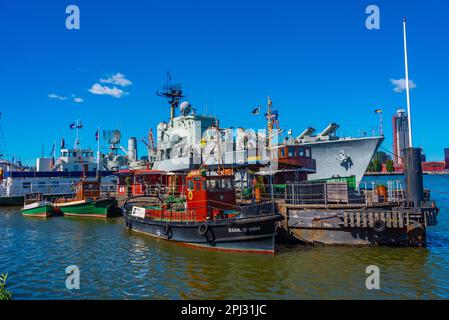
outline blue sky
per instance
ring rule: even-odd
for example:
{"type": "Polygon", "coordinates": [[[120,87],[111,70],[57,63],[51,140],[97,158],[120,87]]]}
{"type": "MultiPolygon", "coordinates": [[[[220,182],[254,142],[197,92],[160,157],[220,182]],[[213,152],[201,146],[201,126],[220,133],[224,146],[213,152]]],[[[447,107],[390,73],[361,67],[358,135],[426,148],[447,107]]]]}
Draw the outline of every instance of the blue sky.
{"type": "MultiPolygon", "coordinates": [[[[75,137],[68,124],[82,118],[84,125],[81,134],[82,146],[96,148],[94,136],[97,126],[103,129],[120,128],[123,136],[145,137],[150,127],[155,129],[158,122],[169,117],[168,103],[154,94],[164,83],[166,71],[170,69],[174,81],[182,83],[189,100],[200,113],[215,114],[224,126],[263,127],[264,119],[250,114],[254,106],[266,103],[266,96],[270,95],[280,114],[280,125],[299,134],[307,125],[322,129],[331,121],[341,123],[341,135],[371,134],[379,122],[374,110],[380,107],[384,112],[385,149],[391,150],[391,117],[397,108],[406,106],[405,92],[396,93],[390,80],[404,78],[402,30],[402,17],[408,17],[408,29],[410,78],[417,86],[411,93],[414,136],[415,145],[423,146],[429,160],[442,160],[444,147],[449,147],[447,125],[449,117],[448,91],[449,57],[449,0],[413,1],[263,1],[259,0],[141,1],[134,0],[122,1],[36,1],[0,0],[0,107],[8,157],[15,155],[27,163],[33,163],[44,145],[47,156],[55,140],[58,144],[62,136],[71,145],[75,137]],[[77,4],[81,12],[81,30],[69,30],[65,28],[66,6],[77,4]],[[375,3],[380,9],[380,30],[367,30],[365,26],[365,7],[375,3]],[[112,91],[116,96],[95,94],[89,91],[96,83],[104,88],[116,88],[128,94],[112,91]]],[[[145,155],[141,144],[140,155],[145,155]]]]}

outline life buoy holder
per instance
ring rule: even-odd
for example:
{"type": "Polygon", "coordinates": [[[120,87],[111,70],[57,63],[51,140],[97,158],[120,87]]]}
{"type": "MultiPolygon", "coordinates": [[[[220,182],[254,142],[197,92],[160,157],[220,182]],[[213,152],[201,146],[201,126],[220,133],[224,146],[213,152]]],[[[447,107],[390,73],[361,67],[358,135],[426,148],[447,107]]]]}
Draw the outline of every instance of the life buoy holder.
{"type": "Polygon", "coordinates": [[[192,200],[194,196],[193,193],[193,191],[189,191],[187,197],[188,195],[188,200],[192,200]]]}

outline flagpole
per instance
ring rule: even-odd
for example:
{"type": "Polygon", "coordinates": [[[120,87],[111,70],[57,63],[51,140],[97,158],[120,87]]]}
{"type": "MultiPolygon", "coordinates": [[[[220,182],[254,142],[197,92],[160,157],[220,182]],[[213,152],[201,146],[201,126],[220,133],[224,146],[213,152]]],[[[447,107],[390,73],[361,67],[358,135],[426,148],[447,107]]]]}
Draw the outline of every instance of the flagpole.
{"type": "Polygon", "coordinates": [[[404,18],[403,21],[403,26],[404,46],[404,50],[405,70],[405,74],[407,103],[408,123],[409,144],[411,148],[412,146],[413,148],[412,137],[411,117],[410,102],[410,86],[409,82],[408,65],[408,55],[407,48],[406,27],[406,18],[404,18]]]}
{"type": "Polygon", "coordinates": [[[99,134],[100,130],[99,132],[99,127],[97,127],[97,137],[96,135],[97,141],[97,172],[99,172],[100,168],[100,143],[99,134]]]}
{"type": "Polygon", "coordinates": [[[380,135],[383,136],[383,111],[381,110],[379,115],[380,127],[379,126],[380,135]]]}

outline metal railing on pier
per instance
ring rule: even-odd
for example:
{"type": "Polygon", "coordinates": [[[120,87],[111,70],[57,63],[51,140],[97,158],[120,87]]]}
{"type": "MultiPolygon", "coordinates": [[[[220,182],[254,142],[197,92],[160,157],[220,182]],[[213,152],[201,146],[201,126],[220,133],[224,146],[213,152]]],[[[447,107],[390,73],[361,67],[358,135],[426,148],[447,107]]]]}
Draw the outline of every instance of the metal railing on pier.
{"type": "MultiPolygon", "coordinates": [[[[374,182],[368,183],[361,183],[357,189],[352,188],[345,182],[307,182],[295,184],[269,185],[265,186],[260,195],[260,199],[271,199],[283,201],[287,204],[296,205],[305,205],[352,204],[366,204],[390,202],[399,203],[405,199],[405,194],[403,184],[400,180],[388,181],[386,185],[374,182]]],[[[255,189],[251,188],[239,194],[241,199],[246,199],[255,197],[255,189]]]]}

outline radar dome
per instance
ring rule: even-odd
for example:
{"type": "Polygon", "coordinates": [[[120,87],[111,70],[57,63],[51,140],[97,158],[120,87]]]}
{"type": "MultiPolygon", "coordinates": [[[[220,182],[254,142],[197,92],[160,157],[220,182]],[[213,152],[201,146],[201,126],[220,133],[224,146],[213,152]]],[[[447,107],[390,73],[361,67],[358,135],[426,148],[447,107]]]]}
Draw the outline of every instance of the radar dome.
{"type": "Polygon", "coordinates": [[[187,101],[185,101],[180,104],[180,110],[182,114],[182,115],[186,115],[190,113],[191,109],[191,104],[187,101]]]}

